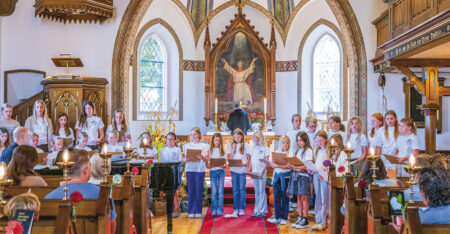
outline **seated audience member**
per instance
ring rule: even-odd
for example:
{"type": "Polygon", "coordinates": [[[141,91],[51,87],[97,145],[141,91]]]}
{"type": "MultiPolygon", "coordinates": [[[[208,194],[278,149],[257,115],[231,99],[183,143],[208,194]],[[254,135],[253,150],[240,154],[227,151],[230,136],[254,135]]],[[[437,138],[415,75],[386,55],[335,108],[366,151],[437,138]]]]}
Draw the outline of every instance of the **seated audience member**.
{"type": "Polygon", "coordinates": [[[450,173],[442,167],[429,167],[425,168],[422,168],[419,173],[419,181],[420,193],[422,197],[423,202],[427,207],[423,209],[419,209],[419,213],[422,224],[450,224],[450,179],[450,173]]]}
{"type": "Polygon", "coordinates": [[[36,149],[38,153],[42,153],[45,151],[43,150],[39,148],[38,149],[39,141],[39,135],[35,133],[32,133],[31,136],[31,142],[33,147],[36,148],[36,149]]]}
{"type": "Polygon", "coordinates": [[[48,166],[55,165],[57,156],[59,152],[63,150],[64,143],[63,138],[59,137],[57,137],[54,142],[52,147],[53,151],[47,155],[47,164],[48,166]]]}
{"type": "Polygon", "coordinates": [[[47,186],[47,184],[39,174],[35,172],[33,168],[37,163],[38,156],[36,149],[31,146],[25,145],[20,145],[15,149],[10,163],[7,170],[7,178],[14,180],[14,185],[21,186],[47,186]]]}
{"type": "Polygon", "coordinates": [[[20,126],[20,123],[12,118],[13,109],[12,105],[6,103],[2,105],[1,104],[0,110],[1,114],[0,121],[0,127],[6,128],[10,136],[12,136],[15,129],[16,128],[20,126]]]}
{"type": "MultiPolygon", "coordinates": [[[[90,183],[98,185],[102,182],[103,182],[104,176],[104,164],[103,159],[98,155],[100,154],[94,154],[91,158],[90,160],[91,164],[91,178],[90,176],[89,183],[90,183]]],[[[111,168],[111,162],[109,159],[107,170],[108,174],[110,174],[111,168]]]]}
{"type": "Polygon", "coordinates": [[[8,218],[9,220],[13,220],[16,212],[18,210],[29,210],[34,211],[34,216],[33,221],[39,221],[40,203],[39,198],[35,194],[31,192],[31,188],[28,192],[18,195],[15,196],[10,199],[6,205],[4,209],[4,213],[8,218]]]}
{"type": "Polygon", "coordinates": [[[6,128],[0,128],[0,156],[1,154],[1,153],[4,149],[8,147],[10,143],[9,140],[9,134],[6,128]]]}
{"type": "MultiPolygon", "coordinates": [[[[73,149],[75,150],[70,151],[70,161],[75,163],[73,167],[69,171],[69,175],[70,179],[67,183],[68,191],[68,196],[73,193],[77,191],[83,195],[83,199],[98,199],[100,188],[97,186],[89,182],[91,175],[91,166],[90,159],[86,150],[73,149]]],[[[51,192],[45,196],[45,199],[62,199],[64,196],[64,184],[51,192]]],[[[115,233],[116,225],[116,221],[117,215],[114,206],[111,212],[112,226],[112,233],[115,233]]]]}
{"type": "Polygon", "coordinates": [[[88,137],[87,133],[83,132],[81,132],[78,134],[77,141],[77,146],[76,144],[75,149],[82,149],[88,151],[92,151],[92,149],[91,148],[87,146],[88,138],[88,137]]]}
{"type": "Polygon", "coordinates": [[[1,155],[0,160],[1,161],[5,162],[7,166],[11,160],[13,153],[14,149],[20,145],[28,145],[30,142],[30,135],[27,128],[23,127],[18,127],[14,130],[13,135],[13,139],[15,140],[5,149],[3,151],[1,155]]]}

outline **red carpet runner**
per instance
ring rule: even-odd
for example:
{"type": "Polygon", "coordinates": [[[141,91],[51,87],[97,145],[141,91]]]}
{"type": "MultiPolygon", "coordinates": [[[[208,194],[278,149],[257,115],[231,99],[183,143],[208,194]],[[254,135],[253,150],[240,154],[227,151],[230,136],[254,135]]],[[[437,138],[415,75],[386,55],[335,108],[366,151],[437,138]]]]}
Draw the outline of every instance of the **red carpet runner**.
{"type": "MultiPolygon", "coordinates": [[[[240,233],[251,234],[260,234],[264,233],[269,234],[278,234],[279,232],[276,224],[274,224],[267,222],[267,218],[272,216],[270,208],[268,215],[264,219],[260,217],[250,217],[253,213],[254,207],[253,205],[246,205],[245,216],[239,216],[239,218],[224,218],[224,216],[219,217],[215,217],[211,216],[211,211],[209,207],[203,220],[198,234],[215,234],[232,233],[236,234],[240,233]]],[[[224,206],[224,215],[229,214],[233,212],[233,206],[224,206]]]]}

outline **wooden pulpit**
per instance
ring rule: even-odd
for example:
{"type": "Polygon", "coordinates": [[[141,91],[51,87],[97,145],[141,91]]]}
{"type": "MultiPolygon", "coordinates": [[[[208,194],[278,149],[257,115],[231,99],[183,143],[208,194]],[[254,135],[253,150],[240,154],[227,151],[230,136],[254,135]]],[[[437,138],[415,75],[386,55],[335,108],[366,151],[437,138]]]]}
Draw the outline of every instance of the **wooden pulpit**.
{"type": "Polygon", "coordinates": [[[58,123],[58,115],[64,111],[68,116],[69,127],[74,128],[81,113],[82,103],[85,99],[91,101],[94,105],[94,111],[95,115],[101,118],[106,127],[108,123],[107,107],[105,94],[106,86],[108,83],[107,79],[103,78],[86,77],[82,76],[69,79],[48,78],[41,81],[41,85],[43,85],[43,99],[47,105],[48,109],[48,115],[52,120],[55,127],[58,123]]]}

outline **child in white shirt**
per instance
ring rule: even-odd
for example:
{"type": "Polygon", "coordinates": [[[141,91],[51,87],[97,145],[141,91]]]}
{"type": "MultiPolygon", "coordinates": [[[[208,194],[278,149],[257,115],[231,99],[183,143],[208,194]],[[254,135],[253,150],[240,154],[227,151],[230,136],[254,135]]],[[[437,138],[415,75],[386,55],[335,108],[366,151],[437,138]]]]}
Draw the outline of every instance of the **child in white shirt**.
{"type": "Polygon", "coordinates": [[[122,154],[118,155],[115,155],[115,156],[124,158],[125,156],[123,152],[123,148],[122,146],[117,144],[117,141],[119,137],[119,133],[115,130],[113,130],[113,131],[107,134],[107,138],[108,142],[107,148],[108,152],[115,152],[115,153],[119,152],[122,154]]]}
{"type": "Polygon", "coordinates": [[[329,139],[332,135],[336,134],[340,134],[342,136],[344,145],[347,143],[347,137],[345,133],[345,128],[343,124],[341,122],[341,118],[338,116],[331,116],[328,121],[329,126],[328,137],[329,139]]]}
{"type": "Polygon", "coordinates": [[[350,118],[348,124],[347,137],[348,141],[346,147],[355,150],[351,155],[351,161],[357,161],[353,163],[352,162],[350,170],[354,175],[360,175],[363,163],[368,150],[368,143],[367,138],[365,134],[364,127],[361,118],[357,116],[350,118]]]}
{"type": "Polygon", "coordinates": [[[90,101],[83,101],[82,106],[82,112],[80,118],[77,122],[75,129],[77,137],[80,132],[86,132],[88,136],[88,140],[87,145],[90,149],[96,150],[98,149],[98,145],[104,137],[104,129],[103,131],[104,126],[103,121],[98,117],[94,115],[94,104],[90,101]]]}
{"type": "Polygon", "coordinates": [[[313,117],[314,116],[310,116],[305,119],[306,127],[307,131],[306,132],[309,138],[309,142],[310,142],[312,148],[314,148],[318,145],[317,144],[315,140],[317,126],[318,122],[317,118],[313,117]]]}
{"type": "Polygon", "coordinates": [[[396,113],[392,110],[388,110],[385,115],[385,123],[386,125],[382,128],[377,136],[376,145],[376,155],[380,156],[384,163],[385,167],[389,175],[389,170],[396,171],[396,166],[386,159],[384,155],[397,156],[398,152],[397,151],[397,139],[400,134],[398,127],[398,122],[396,113]]]}
{"type": "MultiPolygon", "coordinates": [[[[286,135],[289,137],[290,141],[291,142],[295,142],[297,134],[300,132],[301,122],[302,119],[300,114],[294,114],[291,119],[292,127],[292,129],[288,131],[286,135]]],[[[290,144],[290,150],[291,152],[295,152],[297,149],[297,144],[290,144]]]]}
{"type": "Polygon", "coordinates": [[[40,148],[38,148],[39,142],[39,135],[36,133],[32,133],[31,142],[33,147],[36,148],[38,154],[39,153],[45,153],[43,152],[45,151],[40,148]]]}
{"type": "Polygon", "coordinates": [[[145,132],[141,134],[140,147],[136,151],[139,158],[153,158],[155,157],[157,153],[157,149],[153,146],[152,138],[149,132],[145,132]]]}
{"type": "MultiPolygon", "coordinates": [[[[215,167],[211,168],[209,164],[208,167],[210,168],[211,190],[211,206],[212,216],[222,216],[223,214],[224,187],[225,171],[226,163],[221,167],[215,167]]],[[[211,140],[210,155],[210,159],[217,158],[226,158],[226,154],[224,148],[222,136],[220,133],[215,133],[211,140]]]]}
{"type": "Polygon", "coordinates": [[[267,213],[267,200],[265,188],[266,186],[266,172],[267,164],[264,162],[269,160],[269,150],[265,143],[265,139],[263,134],[260,130],[253,135],[253,139],[254,145],[251,151],[251,159],[249,169],[254,174],[258,175],[259,178],[254,178],[253,181],[255,193],[255,202],[254,213],[251,215],[254,217],[265,217],[267,213]]]}
{"type": "Polygon", "coordinates": [[[67,121],[68,123],[68,117],[66,113],[60,113],[58,117],[58,125],[55,126],[55,129],[53,137],[53,141],[55,141],[57,137],[66,138],[71,138],[72,140],[72,146],[74,139],[75,141],[74,136],[72,128],[69,127],[67,121]]]}
{"type": "MultiPolygon", "coordinates": [[[[399,162],[403,162],[408,161],[410,155],[417,157],[419,153],[420,146],[418,137],[417,136],[417,129],[413,119],[408,117],[404,118],[400,121],[399,127],[399,131],[401,135],[397,138],[397,142],[399,162]]],[[[402,164],[397,164],[397,176],[402,177],[406,177],[410,175],[404,170],[402,164]]]]}
{"type": "Polygon", "coordinates": [[[118,139],[118,144],[125,148],[126,144],[131,138],[130,128],[127,126],[126,122],[125,117],[122,110],[116,110],[113,115],[114,117],[112,120],[112,124],[111,124],[107,127],[106,134],[108,134],[114,130],[116,130],[124,133],[120,134],[118,135],[122,135],[122,137],[118,139]]]}
{"type": "Polygon", "coordinates": [[[78,134],[77,141],[77,146],[76,144],[75,149],[83,149],[87,151],[92,151],[92,149],[91,148],[87,146],[88,138],[88,137],[87,133],[83,132],[81,132],[78,134]]]}
{"type": "Polygon", "coordinates": [[[33,115],[27,118],[24,127],[26,127],[30,132],[38,134],[39,138],[39,142],[37,147],[41,149],[47,153],[51,147],[53,128],[51,119],[48,117],[47,112],[46,103],[42,100],[38,100],[34,103],[33,110],[33,115]]]}
{"type": "Polygon", "coordinates": [[[46,165],[50,166],[55,165],[55,164],[57,157],[58,153],[63,150],[64,143],[62,138],[58,137],[54,142],[53,147],[53,151],[47,155],[47,161],[46,165]]]}

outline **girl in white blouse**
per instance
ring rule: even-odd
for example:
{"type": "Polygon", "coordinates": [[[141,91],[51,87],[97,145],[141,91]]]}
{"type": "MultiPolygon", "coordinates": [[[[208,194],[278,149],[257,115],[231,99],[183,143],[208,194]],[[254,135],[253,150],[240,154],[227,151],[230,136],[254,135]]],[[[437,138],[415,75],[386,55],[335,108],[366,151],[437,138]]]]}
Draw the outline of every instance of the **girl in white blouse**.
{"type": "Polygon", "coordinates": [[[350,155],[352,161],[357,161],[354,163],[352,163],[349,170],[355,175],[359,175],[360,170],[361,171],[364,160],[367,154],[368,148],[368,143],[363,124],[361,119],[358,115],[349,119],[347,137],[348,141],[346,146],[354,150],[354,152],[350,155]]]}
{"type": "Polygon", "coordinates": [[[71,138],[73,143],[74,139],[75,141],[72,128],[69,127],[68,122],[68,117],[66,113],[60,113],[58,117],[58,122],[55,127],[54,135],[53,136],[53,140],[55,141],[57,137],[64,138],[71,138]]]}
{"type": "Polygon", "coordinates": [[[398,122],[396,113],[392,110],[388,110],[385,115],[385,125],[380,131],[377,137],[376,144],[376,155],[380,156],[385,166],[386,170],[396,170],[396,166],[386,159],[384,155],[397,156],[398,152],[397,151],[397,139],[400,134],[398,122]]]}
{"type": "Polygon", "coordinates": [[[254,145],[251,151],[251,160],[250,166],[252,173],[258,175],[258,178],[254,178],[253,181],[255,193],[255,201],[254,214],[251,216],[258,217],[265,217],[267,213],[267,200],[265,188],[266,184],[266,170],[267,166],[265,162],[269,160],[269,148],[265,144],[265,139],[263,134],[260,130],[253,135],[253,139],[254,145]]]}
{"type": "Polygon", "coordinates": [[[166,136],[166,146],[161,149],[159,158],[160,162],[164,163],[165,162],[181,162],[182,160],[182,155],[181,150],[176,144],[176,136],[173,132],[169,132],[166,136]]]}
{"type": "Polygon", "coordinates": [[[53,128],[52,123],[47,113],[47,109],[44,101],[38,100],[34,103],[33,110],[33,115],[27,118],[26,123],[25,121],[25,126],[30,132],[35,133],[39,135],[39,143],[38,148],[42,149],[44,152],[48,152],[51,147],[52,138],[53,132],[53,128]]]}
{"type": "MultiPolygon", "coordinates": [[[[400,121],[399,127],[399,131],[401,135],[397,138],[397,142],[399,162],[403,162],[408,161],[410,155],[417,157],[419,154],[420,145],[419,143],[419,139],[416,134],[417,134],[417,129],[414,120],[408,117],[404,118],[400,121]]],[[[404,177],[410,176],[403,168],[403,165],[399,164],[397,167],[397,176],[404,177]]]]}
{"type": "Polygon", "coordinates": [[[376,140],[377,136],[382,128],[384,125],[384,118],[382,114],[380,113],[373,113],[371,117],[371,124],[372,128],[368,136],[369,147],[375,149],[376,147],[376,140]]]}
{"type": "Polygon", "coordinates": [[[106,134],[115,130],[119,131],[124,133],[118,135],[123,136],[118,139],[118,144],[124,147],[126,146],[126,144],[131,138],[130,128],[127,126],[126,122],[125,117],[122,110],[116,110],[114,113],[112,120],[112,124],[111,124],[107,127],[106,134]]]}
{"type": "Polygon", "coordinates": [[[75,129],[77,137],[80,132],[86,132],[88,136],[88,141],[87,145],[93,150],[98,150],[98,145],[104,137],[104,129],[103,131],[104,126],[103,121],[98,117],[94,115],[94,104],[90,101],[83,101],[81,113],[80,118],[77,122],[75,129]]]}
{"type": "Polygon", "coordinates": [[[328,133],[328,138],[335,134],[339,134],[341,135],[343,139],[343,143],[346,144],[347,142],[347,137],[345,133],[345,127],[341,122],[341,118],[338,116],[332,116],[328,119],[329,129],[328,133]]]}
{"type": "MultiPolygon", "coordinates": [[[[221,167],[216,167],[210,168],[211,190],[211,206],[212,216],[222,216],[223,214],[224,187],[225,171],[226,163],[221,167]]],[[[222,136],[220,133],[215,133],[211,140],[210,155],[210,159],[215,158],[225,158],[226,154],[224,148],[222,136]]]]}

